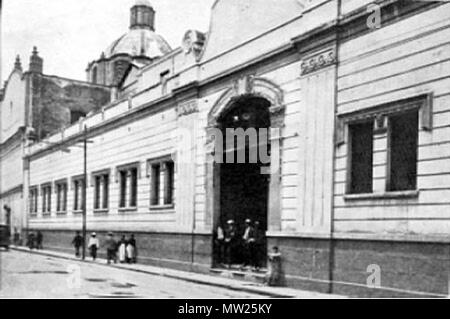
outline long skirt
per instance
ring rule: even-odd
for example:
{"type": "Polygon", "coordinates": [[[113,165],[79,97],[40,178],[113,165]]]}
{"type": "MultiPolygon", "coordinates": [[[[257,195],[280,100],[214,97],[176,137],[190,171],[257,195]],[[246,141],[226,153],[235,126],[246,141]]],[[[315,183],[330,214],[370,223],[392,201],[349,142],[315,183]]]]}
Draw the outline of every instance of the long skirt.
{"type": "Polygon", "coordinates": [[[136,256],[135,251],[135,247],[133,245],[129,244],[128,244],[126,248],[127,257],[127,261],[130,262],[135,262],[136,256]]]}
{"type": "Polygon", "coordinates": [[[119,247],[119,262],[124,263],[126,260],[126,246],[123,242],[119,247]]]}

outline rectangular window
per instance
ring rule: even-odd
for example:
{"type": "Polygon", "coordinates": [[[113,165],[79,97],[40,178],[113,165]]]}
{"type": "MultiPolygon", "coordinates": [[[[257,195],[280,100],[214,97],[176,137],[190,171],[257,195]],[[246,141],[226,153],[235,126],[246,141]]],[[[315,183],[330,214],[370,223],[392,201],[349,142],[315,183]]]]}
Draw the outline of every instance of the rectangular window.
{"type": "Polygon", "coordinates": [[[85,199],[84,196],[84,188],[85,186],[84,177],[73,178],[73,182],[74,202],[74,206],[73,208],[75,212],[79,212],[83,211],[85,199]]]}
{"type": "Polygon", "coordinates": [[[373,189],[372,183],[373,171],[373,121],[370,122],[353,124],[349,125],[350,143],[350,179],[348,187],[349,193],[353,194],[372,193],[373,189]]]}
{"type": "Polygon", "coordinates": [[[160,186],[160,163],[156,163],[151,165],[151,206],[155,206],[159,205],[160,201],[159,202],[160,186]]]}
{"type": "Polygon", "coordinates": [[[138,179],[138,168],[137,163],[133,165],[129,165],[123,168],[119,168],[120,195],[119,204],[120,208],[125,209],[134,209],[137,207],[138,179]]]}
{"type": "Polygon", "coordinates": [[[109,173],[97,173],[99,174],[94,174],[94,210],[107,210],[109,205],[109,173]]]}
{"type": "Polygon", "coordinates": [[[47,215],[51,213],[51,188],[52,190],[51,183],[50,185],[46,185],[42,186],[42,210],[43,214],[47,214],[47,215]]]}
{"type": "Polygon", "coordinates": [[[30,214],[34,214],[33,215],[37,214],[38,210],[38,188],[36,187],[31,187],[29,193],[29,208],[30,214]]]}
{"type": "Polygon", "coordinates": [[[57,202],[57,212],[60,213],[65,213],[67,210],[67,183],[66,181],[56,182],[57,202]]]}
{"type": "Polygon", "coordinates": [[[174,164],[172,161],[164,162],[165,166],[165,176],[164,197],[164,203],[165,205],[169,205],[173,204],[173,199],[174,179],[174,164]]]}
{"type": "Polygon", "coordinates": [[[151,186],[150,201],[150,206],[154,207],[163,206],[169,206],[174,204],[174,194],[175,166],[173,160],[168,156],[165,157],[148,161],[148,167],[150,171],[150,182],[151,186]]]}
{"type": "Polygon", "coordinates": [[[417,186],[417,169],[418,147],[418,112],[415,110],[405,113],[398,114],[389,117],[389,166],[388,191],[399,191],[416,190],[417,186]]]}

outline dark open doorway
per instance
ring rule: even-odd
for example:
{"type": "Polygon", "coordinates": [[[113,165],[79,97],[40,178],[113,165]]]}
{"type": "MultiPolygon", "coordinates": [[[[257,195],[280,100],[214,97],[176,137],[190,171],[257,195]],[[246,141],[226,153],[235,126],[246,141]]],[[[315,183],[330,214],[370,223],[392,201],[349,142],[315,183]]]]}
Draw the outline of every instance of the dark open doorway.
{"type": "MultiPolygon", "coordinates": [[[[246,252],[244,236],[245,230],[245,222],[248,218],[254,227],[257,221],[260,235],[254,258],[261,267],[265,267],[266,257],[266,243],[265,232],[267,231],[268,217],[269,175],[263,174],[261,168],[270,166],[267,160],[259,156],[261,146],[263,152],[270,155],[270,144],[267,133],[270,127],[270,117],[269,108],[270,104],[266,99],[254,97],[250,98],[244,98],[236,102],[232,109],[222,115],[219,121],[223,136],[224,143],[223,163],[218,167],[220,178],[220,198],[216,198],[220,203],[220,215],[217,223],[226,231],[228,221],[234,220],[236,230],[236,242],[232,254],[232,263],[237,266],[246,263],[246,252]],[[244,145],[239,145],[235,139],[234,147],[227,146],[227,136],[226,129],[240,129],[244,130],[255,129],[257,141],[253,141],[247,137],[244,145]],[[245,163],[238,162],[238,152],[242,152],[245,147],[245,163]],[[257,162],[251,160],[250,152],[257,155],[257,162]],[[234,154],[234,162],[230,163],[230,154],[234,154]],[[265,129],[266,134],[262,133],[259,129],[265,129]]],[[[224,259],[217,250],[221,248],[216,246],[215,251],[216,259],[224,259]]]]}

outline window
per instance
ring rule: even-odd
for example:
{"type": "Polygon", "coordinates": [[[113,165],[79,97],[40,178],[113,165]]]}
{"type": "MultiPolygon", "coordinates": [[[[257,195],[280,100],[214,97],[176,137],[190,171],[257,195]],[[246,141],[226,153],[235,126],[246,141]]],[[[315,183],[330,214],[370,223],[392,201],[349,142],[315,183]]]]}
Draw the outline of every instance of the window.
{"type": "Polygon", "coordinates": [[[397,191],[416,190],[417,184],[417,169],[418,129],[418,111],[403,113],[389,117],[389,166],[388,191],[397,191]]]}
{"type": "Polygon", "coordinates": [[[95,66],[92,71],[92,83],[97,84],[97,66],[95,66]]]}
{"type": "Polygon", "coordinates": [[[167,162],[165,162],[164,168],[165,176],[164,199],[164,203],[165,205],[169,205],[173,204],[173,199],[174,179],[174,163],[171,161],[167,162]]]}
{"type": "Polygon", "coordinates": [[[155,206],[159,205],[160,201],[160,170],[160,164],[158,163],[154,163],[156,164],[152,164],[151,171],[151,206],[155,206]]]}
{"type": "Polygon", "coordinates": [[[31,187],[29,191],[29,208],[30,214],[35,215],[37,214],[38,210],[38,189],[35,185],[34,187],[31,187]]]}
{"type": "Polygon", "coordinates": [[[94,174],[94,210],[107,210],[109,206],[109,172],[102,172],[94,174]]]}
{"type": "Polygon", "coordinates": [[[71,110],[70,113],[70,123],[72,124],[76,123],[79,119],[86,116],[86,114],[84,112],[75,110],[71,110]]]}
{"type": "Polygon", "coordinates": [[[161,93],[163,95],[167,94],[168,78],[170,71],[168,70],[165,71],[160,74],[161,93]]]}
{"type": "Polygon", "coordinates": [[[84,195],[84,189],[85,185],[84,176],[80,177],[75,177],[73,178],[74,206],[73,208],[74,212],[82,212],[84,207],[85,200],[84,195]]]}
{"type": "Polygon", "coordinates": [[[43,214],[47,214],[45,215],[51,214],[51,188],[52,190],[51,184],[46,184],[42,186],[42,210],[43,214]]]}
{"type": "Polygon", "coordinates": [[[433,96],[428,94],[402,100],[341,116],[340,121],[337,126],[337,145],[345,144],[345,136],[348,137],[348,147],[347,194],[356,196],[345,196],[348,200],[368,198],[395,198],[416,197],[418,193],[417,177],[418,173],[418,159],[419,129],[423,130],[424,134],[432,130],[433,126],[432,106],[433,96]],[[348,127],[348,135],[344,134],[344,127],[348,127]]]}
{"type": "Polygon", "coordinates": [[[138,164],[133,164],[118,168],[119,181],[120,185],[120,190],[119,207],[123,209],[135,209],[137,206],[137,201],[138,179],[138,164]]]}
{"type": "Polygon", "coordinates": [[[373,121],[369,122],[349,125],[350,140],[350,174],[349,193],[353,194],[370,193],[372,192],[373,151],[373,121]]]}
{"type": "Polygon", "coordinates": [[[57,212],[60,213],[66,213],[67,211],[67,181],[63,180],[65,181],[60,181],[55,183],[56,187],[57,199],[57,212]]]}
{"type": "Polygon", "coordinates": [[[175,169],[174,162],[170,158],[166,157],[165,158],[154,160],[150,160],[149,163],[151,184],[150,197],[150,205],[154,207],[157,206],[169,206],[174,204],[174,181],[175,169]]]}

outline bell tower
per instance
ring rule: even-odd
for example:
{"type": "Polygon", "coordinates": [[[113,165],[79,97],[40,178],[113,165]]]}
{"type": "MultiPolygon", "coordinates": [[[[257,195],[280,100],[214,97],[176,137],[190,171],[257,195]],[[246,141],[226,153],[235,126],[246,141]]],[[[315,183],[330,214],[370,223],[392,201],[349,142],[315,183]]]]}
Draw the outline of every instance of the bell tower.
{"type": "Polygon", "coordinates": [[[130,24],[130,29],[149,29],[154,31],[155,11],[150,3],[146,0],[137,0],[131,9],[130,24]]]}

